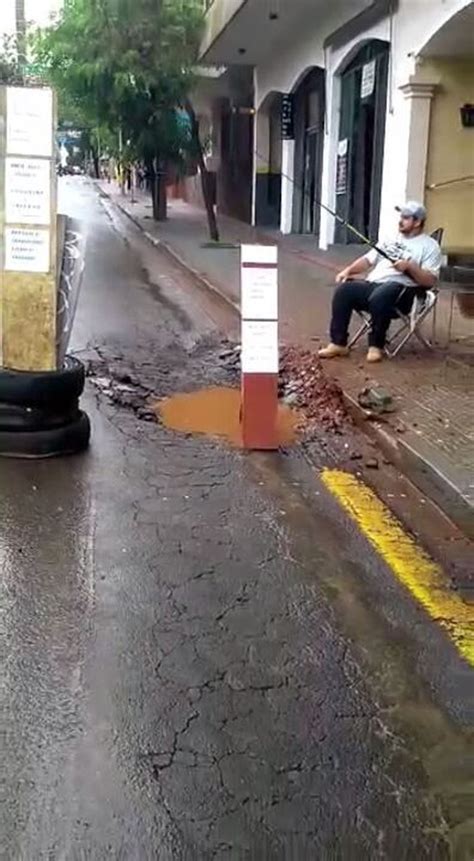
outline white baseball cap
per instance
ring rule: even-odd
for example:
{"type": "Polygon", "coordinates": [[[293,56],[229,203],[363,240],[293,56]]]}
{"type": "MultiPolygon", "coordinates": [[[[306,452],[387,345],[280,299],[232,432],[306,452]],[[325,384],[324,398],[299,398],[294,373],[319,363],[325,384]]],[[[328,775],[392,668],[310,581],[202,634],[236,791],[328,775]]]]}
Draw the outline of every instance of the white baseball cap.
{"type": "Polygon", "coordinates": [[[415,219],[424,221],[426,219],[427,213],[425,206],[421,203],[416,201],[410,200],[405,203],[404,205],[395,207],[396,210],[399,211],[402,216],[415,218],[415,219]]]}

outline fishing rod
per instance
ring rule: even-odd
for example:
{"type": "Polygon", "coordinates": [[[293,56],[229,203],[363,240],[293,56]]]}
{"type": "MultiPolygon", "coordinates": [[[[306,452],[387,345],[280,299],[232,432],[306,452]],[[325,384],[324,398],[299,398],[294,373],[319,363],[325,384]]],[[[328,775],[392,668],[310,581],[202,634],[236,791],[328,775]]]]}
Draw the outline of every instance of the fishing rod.
{"type": "MultiPolygon", "coordinates": [[[[338,223],[345,227],[361,240],[362,242],[370,247],[383,257],[393,264],[395,260],[375,242],[371,240],[335,211],[325,204],[317,197],[312,197],[313,202],[322,209],[327,212],[338,221],[338,223]]],[[[281,171],[281,177],[287,180],[304,195],[310,198],[310,192],[306,190],[290,176],[281,171]]],[[[270,162],[255,149],[253,154],[262,162],[270,168],[270,162]]]]}

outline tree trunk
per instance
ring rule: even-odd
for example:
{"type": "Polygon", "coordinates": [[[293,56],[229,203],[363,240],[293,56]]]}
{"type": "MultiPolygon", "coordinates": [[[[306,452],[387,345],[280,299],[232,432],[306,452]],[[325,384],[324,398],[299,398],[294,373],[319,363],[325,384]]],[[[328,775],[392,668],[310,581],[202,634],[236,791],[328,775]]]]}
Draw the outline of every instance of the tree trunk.
{"type": "Polygon", "coordinates": [[[158,156],[147,164],[147,170],[149,178],[153,209],[153,219],[157,221],[165,221],[167,216],[166,172],[162,160],[158,156]]]}
{"type": "Polygon", "coordinates": [[[148,159],[145,161],[146,175],[146,187],[151,196],[153,220],[158,220],[157,191],[157,186],[154,159],[148,159]]]}
{"type": "Polygon", "coordinates": [[[202,190],[206,211],[208,224],[209,234],[212,241],[219,242],[219,233],[211,192],[210,175],[207,169],[204,158],[203,151],[199,135],[199,124],[193,106],[188,99],[185,104],[185,108],[188,114],[190,120],[193,145],[197,158],[201,179],[202,190]]]}
{"type": "Polygon", "coordinates": [[[153,171],[151,185],[152,207],[153,219],[157,221],[159,220],[159,179],[155,171],[153,171]]]}
{"type": "Polygon", "coordinates": [[[157,159],[157,165],[158,187],[157,191],[158,195],[158,221],[165,221],[167,218],[167,186],[166,181],[167,177],[166,170],[166,166],[162,160],[157,159]]]}

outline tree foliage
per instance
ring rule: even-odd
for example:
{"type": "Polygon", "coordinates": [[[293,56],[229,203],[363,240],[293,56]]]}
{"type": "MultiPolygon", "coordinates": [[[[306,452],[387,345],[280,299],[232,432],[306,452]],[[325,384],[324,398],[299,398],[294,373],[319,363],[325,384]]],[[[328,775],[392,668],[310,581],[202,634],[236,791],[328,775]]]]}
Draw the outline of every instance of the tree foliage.
{"type": "Polygon", "coordinates": [[[132,154],[144,160],[153,176],[159,177],[169,162],[178,160],[189,142],[190,132],[183,122],[177,109],[184,104],[192,86],[202,19],[202,0],[65,0],[63,11],[57,23],[40,34],[37,43],[37,54],[41,65],[47,67],[49,80],[58,89],[62,116],[68,112],[81,115],[85,124],[110,130],[118,138],[118,133],[132,154]]]}
{"type": "Polygon", "coordinates": [[[0,84],[19,85],[24,84],[23,70],[19,59],[19,55],[16,37],[14,36],[5,35],[0,41],[0,84]]]}

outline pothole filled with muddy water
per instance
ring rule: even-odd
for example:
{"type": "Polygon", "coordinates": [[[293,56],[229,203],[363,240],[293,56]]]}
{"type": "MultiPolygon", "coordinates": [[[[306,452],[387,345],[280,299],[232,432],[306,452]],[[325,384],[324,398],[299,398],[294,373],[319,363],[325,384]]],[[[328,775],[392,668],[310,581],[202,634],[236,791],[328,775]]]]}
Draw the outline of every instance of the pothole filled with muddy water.
{"type": "MultiPolygon", "coordinates": [[[[240,390],[236,388],[216,386],[188,393],[178,394],[153,402],[151,406],[163,424],[168,428],[185,433],[199,434],[226,440],[236,447],[242,447],[242,437],[240,420],[241,398],[240,390]]],[[[277,437],[279,446],[286,446],[296,441],[297,433],[296,429],[300,418],[298,412],[283,404],[279,404],[277,416],[277,437]]]]}

